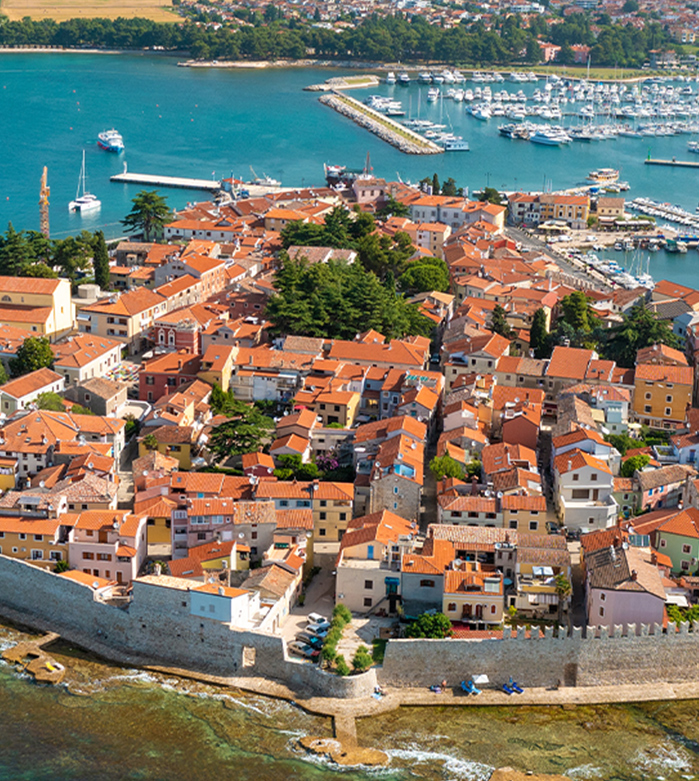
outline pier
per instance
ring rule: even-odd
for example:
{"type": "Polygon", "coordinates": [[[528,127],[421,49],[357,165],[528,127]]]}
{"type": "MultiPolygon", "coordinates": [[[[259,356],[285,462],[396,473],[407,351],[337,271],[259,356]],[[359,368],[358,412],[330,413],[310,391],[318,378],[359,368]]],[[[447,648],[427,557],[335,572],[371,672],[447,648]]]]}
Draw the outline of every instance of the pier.
{"type": "Polygon", "coordinates": [[[177,177],[124,172],[110,177],[110,181],[119,183],[134,184],[142,184],[157,187],[163,187],[210,191],[217,191],[221,189],[221,181],[213,179],[209,180],[181,177],[177,177]]]}
{"type": "Polygon", "coordinates": [[[330,95],[323,95],[319,100],[322,104],[327,105],[397,148],[403,153],[422,155],[443,153],[445,149],[388,117],[366,106],[360,102],[348,96],[335,93],[330,95]]]}
{"type": "Polygon", "coordinates": [[[645,165],[653,165],[675,167],[699,168],[699,162],[691,161],[683,161],[672,159],[673,160],[655,159],[649,158],[645,160],[645,165]]]}

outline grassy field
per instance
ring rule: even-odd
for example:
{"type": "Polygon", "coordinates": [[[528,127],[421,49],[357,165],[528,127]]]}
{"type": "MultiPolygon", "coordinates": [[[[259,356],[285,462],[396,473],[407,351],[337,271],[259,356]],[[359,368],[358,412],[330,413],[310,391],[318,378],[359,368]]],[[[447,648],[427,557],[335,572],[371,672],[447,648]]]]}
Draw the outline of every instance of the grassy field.
{"type": "Polygon", "coordinates": [[[181,18],[172,7],[170,0],[118,0],[25,0],[1,0],[0,12],[11,20],[20,20],[27,15],[36,20],[50,18],[59,22],[73,18],[123,18],[144,17],[158,22],[177,21],[181,18]]]}

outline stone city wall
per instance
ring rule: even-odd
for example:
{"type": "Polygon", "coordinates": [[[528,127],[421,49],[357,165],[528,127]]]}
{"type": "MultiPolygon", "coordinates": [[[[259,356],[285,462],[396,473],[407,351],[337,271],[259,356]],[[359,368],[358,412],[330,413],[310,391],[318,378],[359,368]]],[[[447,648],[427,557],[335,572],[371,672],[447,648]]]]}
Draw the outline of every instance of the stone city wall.
{"type": "Polygon", "coordinates": [[[379,682],[387,686],[402,687],[426,687],[446,679],[451,687],[475,675],[486,674],[494,686],[506,682],[512,676],[523,685],[531,687],[576,686],[593,686],[663,682],[670,683],[699,680],[699,622],[694,623],[691,633],[688,623],[677,627],[671,623],[665,635],[661,626],[642,625],[638,636],[634,625],[629,625],[625,636],[621,626],[614,627],[610,636],[608,627],[589,628],[584,639],[581,628],[575,628],[570,636],[554,637],[551,627],[542,635],[536,628],[528,638],[523,627],[515,634],[506,629],[504,639],[465,640],[457,639],[435,640],[411,639],[390,640],[386,648],[384,663],[379,673],[379,682]]]}
{"type": "Polygon", "coordinates": [[[314,694],[341,698],[364,696],[373,692],[377,680],[373,670],[363,675],[344,678],[322,673],[316,666],[289,658],[282,638],[269,633],[233,629],[221,622],[190,614],[189,592],[149,583],[133,583],[133,601],[125,607],[116,607],[97,600],[89,587],[26,563],[0,555],[0,605],[20,613],[28,626],[48,627],[85,648],[128,664],[157,664],[181,667],[219,676],[261,676],[282,682],[294,688],[311,689],[314,694]]]}

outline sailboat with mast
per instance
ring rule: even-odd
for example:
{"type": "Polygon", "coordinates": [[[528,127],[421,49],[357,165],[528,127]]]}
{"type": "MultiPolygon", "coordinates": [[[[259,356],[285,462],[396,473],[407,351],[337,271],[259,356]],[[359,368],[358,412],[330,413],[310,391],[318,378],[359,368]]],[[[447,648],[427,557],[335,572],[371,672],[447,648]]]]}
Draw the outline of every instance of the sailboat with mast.
{"type": "Polygon", "coordinates": [[[85,152],[83,149],[82,163],[76,195],[76,198],[69,203],[69,211],[84,213],[95,211],[101,209],[101,201],[93,194],[86,191],[86,175],[85,152]]]}

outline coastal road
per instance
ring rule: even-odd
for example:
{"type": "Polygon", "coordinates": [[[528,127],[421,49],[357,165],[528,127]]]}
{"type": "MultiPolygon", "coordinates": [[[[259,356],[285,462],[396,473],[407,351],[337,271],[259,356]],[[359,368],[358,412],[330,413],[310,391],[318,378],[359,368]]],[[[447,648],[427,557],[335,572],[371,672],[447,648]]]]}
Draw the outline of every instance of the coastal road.
{"type": "Polygon", "coordinates": [[[560,268],[563,273],[580,281],[581,286],[602,289],[606,287],[598,281],[593,279],[587,274],[571,264],[565,257],[555,250],[539,239],[529,235],[528,233],[518,228],[507,226],[504,233],[513,240],[521,243],[524,248],[529,248],[546,254],[553,259],[560,268]]]}

